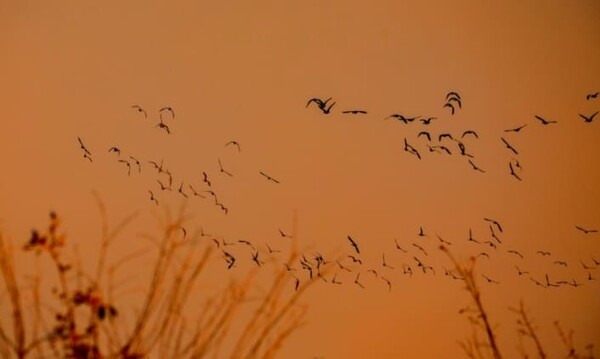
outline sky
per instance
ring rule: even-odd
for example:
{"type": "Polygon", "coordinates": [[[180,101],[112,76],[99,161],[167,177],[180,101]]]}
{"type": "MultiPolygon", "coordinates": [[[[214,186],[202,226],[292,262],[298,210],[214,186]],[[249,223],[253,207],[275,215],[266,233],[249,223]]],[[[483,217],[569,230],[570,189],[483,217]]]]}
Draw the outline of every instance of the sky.
{"type": "MultiPolygon", "coordinates": [[[[580,261],[590,265],[600,258],[600,234],[579,232],[574,226],[600,229],[600,116],[588,124],[581,118],[600,110],[600,98],[585,97],[600,90],[600,2],[511,0],[493,3],[470,0],[444,1],[229,1],[225,2],[173,1],[36,2],[7,0],[0,7],[0,105],[2,112],[0,139],[0,225],[16,241],[27,238],[30,228],[44,225],[49,210],[58,211],[82,252],[97,249],[99,217],[92,191],[101,195],[114,222],[136,211],[140,215],[127,231],[131,235],[152,227],[160,207],[176,208],[184,201],[192,215],[189,227],[206,229],[227,238],[244,239],[285,247],[277,230],[291,231],[296,217],[299,243],[310,252],[351,254],[347,235],[359,242],[365,264],[386,273],[394,284],[391,293],[381,281],[363,274],[364,290],[353,284],[354,277],[342,277],[344,286],[316,285],[302,301],[309,307],[305,325],[288,341],[281,358],[332,358],[461,357],[457,342],[471,333],[467,320],[456,312],[470,301],[460,284],[443,276],[443,268],[451,265],[437,249],[439,236],[453,243],[452,250],[463,258],[486,251],[491,257],[478,259],[478,270],[501,284],[480,282],[484,299],[499,330],[499,341],[510,354],[516,346],[515,318],[508,309],[523,300],[538,324],[544,343],[554,350],[561,348],[552,324],[555,319],[575,331],[577,344],[600,343],[600,270],[588,271],[599,280],[589,282],[580,261]],[[229,210],[226,215],[209,201],[162,192],[148,162],[162,160],[173,173],[175,190],[182,183],[203,189],[203,171],[209,175],[219,199],[229,210]],[[452,140],[442,139],[453,154],[430,152],[420,131],[428,131],[434,137],[429,145],[438,145],[437,135],[448,132],[465,144],[472,161],[486,173],[475,171],[452,140]],[[402,264],[415,266],[412,255],[420,255],[413,243],[419,243],[429,251],[425,261],[437,269],[436,274],[408,277],[401,272],[402,264]],[[469,228],[480,241],[491,240],[489,224],[483,217],[497,219],[503,227],[502,244],[496,249],[468,242],[469,228]],[[515,265],[527,270],[534,279],[573,280],[583,283],[582,287],[541,288],[516,272],[515,265]],[[142,161],[142,173],[131,172],[108,149],[114,146],[142,161]],[[437,118],[428,125],[386,118],[392,114],[437,118]],[[458,92],[462,103],[453,116],[445,105],[448,92],[458,92]],[[331,98],[335,105],[327,115],[307,100],[331,98]],[[173,107],[176,117],[162,113],[170,134],[157,127],[164,107],[173,107]],[[93,163],[84,158],[76,138],[80,137],[92,154],[93,163]],[[403,149],[405,140],[419,152],[421,159],[403,149]],[[509,165],[519,162],[518,179],[511,175],[509,165]],[[411,251],[406,255],[396,249],[394,239],[411,251]],[[381,268],[382,253],[395,269],[381,268]],[[543,126],[536,115],[558,123],[543,126]],[[220,173],[218,159],[233,176],[220,173]],[[240,144],[241,152],[225,143],[234,140],[240,144]],[[266,180],[258,171],[270,175],[281,183],[266,180]],[[151,189],[161,205],[148,200],[151,189]],[[365,110],[367,114],[343,114],[350,110],[365,110]],[[505,146],[501,138],[512,144],[518,155],[505,146]],[[148,118],[131,107],[143,106],[148,118]],[[479,136],[459,136],[471,129],[479,136]],[[526,125],[519,133],[504,131],[526,125]],[[525,259],[506,252],[517,249],[525,259]],[[421,226],[428,236],[417,236],[421,226]],[[567,268],[552,262],[567,261],[567,268]],[[535,252],[550,251],[548,258],[535,252]]],[[[134,244],[122,242],[123,252],[134,244]]]]}

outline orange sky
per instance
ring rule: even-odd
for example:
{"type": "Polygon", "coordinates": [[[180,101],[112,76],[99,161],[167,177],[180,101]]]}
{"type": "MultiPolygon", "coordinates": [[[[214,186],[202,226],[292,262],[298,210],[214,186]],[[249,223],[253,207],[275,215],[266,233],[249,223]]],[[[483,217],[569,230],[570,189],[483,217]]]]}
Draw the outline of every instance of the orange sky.
{"type": "Polygon", "coordinates": [[[504,227],[504,245],[481,262],[480,271],[502,282],[497,286],[482,284],[484,297],[499,328],[499,341],[510,354],[516,345],[514,318],[507,309],[523,299],[535,317],[548,348],[560,347],[552,325],[554,319],[575,330],[577,344],[600,343],[600,271],[592,272],[599,280],[587,283],[579,261],[600,260],[600,234],[582,234],[574,226],[600,228],[600,117],[587,124],[577,115],[600,111],[600,97],[587,101],[585,96],[600,89],[600,2],[511,0],[495,3],[476,1],[380,1],[375,4],[355,1],[302,2],[260,1],[103,1],[102,5],[71,2],[46,3],[8,0],[0,8],[0,105],[3,115],[0,146],[3,174],[0,184],[0,221],[15,242],[26,239],[31,226],[43,226],[50,208],[64,216],[69,235],[80,239],[80,251],[96,249],[99,217],[90,191],[97,190],[105,201],[114,221],[136,210],[142,211],[130,233],[151,227],[156,206],[148,200],[148,189],[155,191],[162,205],[179,206],[182,196],[161,194],[146,162],[140,175],[130,176],[107,150],[113,145],[145,161],[163,159],[177,179],[201,188],[202,170],[210,173],[220,198],[231,210],[226,216],[204,201],[187,202],[194,218],[189,227],[205,228],[226,237],[278,243],[278,228],[290,230],[297,210],[300,243],[322,253],[351,251],[345,238],[349,233],[360,243],[364,260],[378,267],[383,251],[397,269],[388,274],[395,284],[391,295],[381,282],[365,278],[365,291],[349,283],[342,286],[318,285],[303,300],[309,305],[308,324],[289,340],[281,358],[336,358],[459,357],[462,353],[456,343],[470,334],[467,322],[456,311],[470,300],[459,284],[444,277],[442,267],[450,265],[436,250],[435,233],[455,243],[453,248],[464,255],[481,252],[466,241],[469,227],[478,238],[490,239],[485,217],[497,218],[504,227]],[[429,153],[418,131],[459,134],[468,129],[476,130],[480,138],[463,140],[485,173],[474,172],[463,156],[429,153]],[[433,254],[427,260],[439,270],[436,276],[405,277],[397,268],[413,259],[395,250],[394,238],[409,247],[411,242],[423,241],[433,254]],[[583,281],[582,288],[542,289],[515,273],[515,263],[531,271],[533,276],[583,281]],[[428,127],[383,119],[392,113],[439,117],[428,127]],[[176,112],[169,135],[156,128],[159,107],[172,106],[176,112]],[[337,104],[328,116],[305,104],[310,97],[333,97],[337,104]],[[447,91],[459,91],[463,106],[453,117],[443,106],[447,91]],[[509,176],[508,161],[516,156],[522,165],[522,182],[509,176]],[[79,135],[94,154],[92,164],[82,158],[77,142],[79,135]],[[424,155],[422,161],[402,150],[404,137],[424,155]],[[241,154],[223,145],[234,138],[242,145],[241,154]],[[514,247],[527,257],[521,262],[505,252],[514,247]],[[367,109],[368,115],[343,115],[340,110],[367,109]],[[542,126],[533,115],[559,121],[556,125],[542,126]],[[219,175],[217,157],[235,177],[219,175]],[[258,174],[259,169],[282,181],[277,186],[258,174]],[[148,110],[149,120],[130,108],[136,103],[148,110]],[[503,135],[520,154],[513,156],[500,140],[503,135]],[[430,238],[418,239],[418,226],[423,226],[430,238]],[[518,134],[503,131],[524,124],[528,125],[518,134]],[[535,254],[538,249],[553,252],[550,259],[535,254]],[[568,269],[551,264],[553,260],[567,260],[568,269]]]}

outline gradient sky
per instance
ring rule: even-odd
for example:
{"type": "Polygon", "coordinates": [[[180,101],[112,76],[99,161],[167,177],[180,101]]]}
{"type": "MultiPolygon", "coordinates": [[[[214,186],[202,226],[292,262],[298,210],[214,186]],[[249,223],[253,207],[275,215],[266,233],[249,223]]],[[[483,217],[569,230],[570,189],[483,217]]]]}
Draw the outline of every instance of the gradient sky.
{"type": "Polygon", "coordinates": [[[100,193],[115,221],[136,210],[142,213],[130,230],[132,234],[152,226],[157,207],[148,200],[148,188],[156,192],[162,205],[178,207],[182,197],[160,193],[146,163],[142,175],[127,176],[126,171],[107,150],[114,145],[144,161],[163,159],[179,181],[201,187],[202,170],[210,174],[221,200],[231,209],[227,217],[206,202],[188,201],[193,217],[190,227],[201,227],[224,236],[279,244],[277,229],[291,230],[296,212],[301,245],[323,253],[348,251],[346,235],[350,234],[362,245],[364,260],[378,267],[383,251],[396,270],[388,273],[395,285],[391,294],[380,281],[365,278],[365,291],[351,284],[341,286],[317,285],[303,300],[310,308],[306,324],[289,340],[281,358],[337,358],[458,357],[462,354],[456,342],[470,335],[469,323],[456,312],[470,300],[459,284],[444,277],[442,267],[450,263],[436,251],[435,233],[455,243],[453,248],[464,257],[482,251],[466,241],[470,227],[477,238],[490,239],[485,217],[497,218],[504,227],[502,249],[485,249],[493,258],[480,260],[480,271],[502,282],[496,286],[480,283],[494,323],[498,323],[499,343],[511,354],[517,344],[513,315],[506,309],[523,299],[538,324],[546,347],[560,348],[552,323],[554,319],[575,330],[577,345],[600,344],[600,271],[595,270],[596,282],[588,282],[579,261],[600,260],[600,234],[584,235],[574,227],[600,228],[600,118],[585,124],[578,115],[600,111],[600,97],[587,102],[586,95],[600,90],[600,1],[380,1],[373,3],[354,1],[162,1],[44,2],[7,0],[0,7],[0,106],[1,110],[0,155],[3,170],[0,182],[0,222],[15,241],[25,240],[32,226],[44,226],[50,208],[63,216],[68,233],[79,240],[80,252],[97,248],[99,217],[91,191],[100,193]],[[484,173],[474,172],[463,156],[430,153],[417,133],[424,128],[434,133],[476,130],[480,139],[463,139],[484,173]],[[437,276],[404,277],[398,269],[412,258],[395,250],[394,239],[406,245],[421,240],[432,253],[427,261],[438,269],[437,276]],[[576,279],[586,284],[578,288],[543,289],[516,275],[515,264],[530,270],[535,278],[576,279]],[[428,127],[383,119],[393,113],[439,117],[428,127]],[[172,106],[176,112],[169,137],[155,127],[161,106],[172,106]],[[310,97],[331,97],[337,104],[328,116],[304,105],[310,97]],[[460,92],[464,106],[452,117],[443,105],[447,91],[460,92]],[[523,166],[521,182],[510,176],[507,162],[516,156],[523,166]],[[83,159],[76,140],[79,135],[93,153],[93,164],[83,159]],[[422,161],[402,150],[404,137],[423,153],[422,161]],[[277,185],[265,181],[257,172],[262,169],[282,182],[277,185]],[[499,139],[504,135],[520,152],[513,156],[499,139]],[[234,138],[243,146],[241,154],[223,145],[234,138]],[[340,110],[367,109],[365,116],[342,115],[340,110]],[[556,125],[542,126],[533,115],[559,121],[556,125]],[[235,177],[219,175],[217,157],[235,177]],[[130,107],[137,103],[149,111],[147,120],[130,107]],[[519,260],[505,251],[518,248],[527,258],[519,260]],[[518,135],[503,131],[527,123],[518,135]],[[538,249],[552,252],[550,260],[535,254],[538,249]],[[421,225],[430,236],[422,240],[416,236],[421,225]],[[567,269],[552,264],[553,260],[567,260],[567,269]]]}

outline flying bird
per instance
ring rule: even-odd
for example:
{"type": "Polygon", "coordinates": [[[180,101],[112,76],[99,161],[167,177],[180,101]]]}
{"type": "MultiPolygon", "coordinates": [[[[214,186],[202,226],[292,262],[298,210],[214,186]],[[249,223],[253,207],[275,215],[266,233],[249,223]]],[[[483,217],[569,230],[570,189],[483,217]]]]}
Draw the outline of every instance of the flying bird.
{"type": "Polygon", "coordinates": [[[541,122],[544,125],[554,124],[558,122],[554,120],[547,120],[541,117],[542,116],[535,115],[535,118],[541,122]]]}
{"type": "Polygon", "coordinates": [[[161,121],[154,127],[165,130],[166,133],[168,134],[172,133],[170,131],[170,129],[167,125],[162,122],[162,118],[161,121]]]}
{"type": "Polygon", "coordinates": [[[497,227],[500,232],[504,232],[503,231],[501,224],[496,220],[491,218],[485,217],[484,220],[493,224],[497,227]]]}
{"type": "Polygon", "coordinates": [[[421,136],[425,136],[429,142],[430,140],[431,142],[431,137],[429,133],[430,132],[424,131],[420,131],[417,137],[417,138],[421,136]]]}
{"type": "Polygon", "coordinates": [[[488,283],[499,284],[499,282],[482,274],[483,277],[488,283]]]}
{"type": "Polygon", "coordinates": [[[463,138],[467,135],[471,135],[475,137],[475,138],[479,138],[478,134],[475,131],[471,130],[467,130],[465,131],[464,131],[461,137],[462,138],[463,138]]]}
{"type": "Polygon", "coordinates": [[[286,238],[292,238],[292,236],[287,234],[280,229],[278,229],[279,233],[280,233],[281,237],[286,238]]]}
{"type": "Polygon", "coordinates": [[[196,190],[190,183],[188,186],[191,190],[193,195],[198,197],[205,198],[206,198],[206,197],[196,191],[196,190]]]}
{"type": "Polygon", "coordinates": [[[509,164],[510,174],[516,178],[516,179],[520,181],[521,180],[522,180],[516,173],[513,167],[513,163],[511,162],[509,162],[509,164]]]}
{"type": "Polygon", "coordinates": [[[355,250],[357,254],[360,254],[360,251],[358,246],[356,242],[352,239],[350,235],[347,235],[347,239],[349,240],[351,245],[355,250]]]}
{"type": "Polygon", "coordinates": [[[461,99],[460,95],[456,92],[448,92],[446,96],[446,100],[449,100],[451,97],[456,98],[460,100],[461,100],[461,99]]]}
{"type": "Polygon", "coordinates": [[[78,141],[80,145],[80,147],[84,152],[85,154],[90,155],[91,155],[91,153],[84,144],[80,137],[77,137],[78,141]]]}
{"type": "Polygon", "coordinates": [[[170,113],[172,118],[174,119],[175,117],[175,113],[172,107],[168,106],[166,106],[159,109],[159,113],[162,114],[162,112],[167,111],[170,113]]]}
{"type": "Polygon", "coordinates": [[[183,188],[184,182],[182,181],[178,190],[179,193],[186,198],[188,198],[188,196],[185,192],[184,194],[183,188]]]}
{"type": "Polygon", "coordinates": [[[506,147],[517,155],[518,155],[518,151],[505,139],[502,136],[501,138],[502,142],[506,145],[506,147]]]}
{"type": "Polygon", "coordinates": [[[132,108],[136,109],[139,112],[143,113],[144,117],[147,118],[147,113],[141,106],[137,105],[133,105],[132,108]]]}
{"type": "Polygon", "coordinates": [[[241,148],[238,142],[234,140],[230,140],[232,141],[228,141],[225,145],[225,147],[230,146],[235,146],[237,148],[238,152],[241,152],[241,148]]]}
{"type": "Polygon", "coordinates": [[[504,132],[518,132],[527,126],[527,124],[523,124],[525,125],[522,125],[518,127],[504,130],[504,132]]]}
{"type": "Polygon", "coordinates": [[[159,184],[161,188],[161,190],[171,190],[171,188],[166,186],[159,180],[156,181],[159,183],[159,184]]]}
{"type": "Polygon", "coordinates": [[[150,194],[150,200],[154,202],[155,202],[156,205],[158,205],[158,201],[154,194],[151,190],[148,190],[148,191],[150,194]]]}
{"type": "Polygon", "coordinates": [[[202,174],[203,172],[203,182],[207,184],[209,188],[210,186],[211,188],[211,183],[206,172],[203,171],[202,174]]]}
{"type": "Polygon", "coordinates": [[[448,139],[453,140],[453,138],[451,134],[447,133],[443,133],[438,136],[438,141],[441,142],[443,138],[450,138],[448,139]]]}
{"type": "Polygon", "coordinates": [[[308,101],[306,107],[307,107],[312,103],[314,102],[323,113],[324,114],[329,114],[331,110],[331,109],[336,103],[337,102],[333,102],[328,108],[327,106],[328,102],[333,98],[330,97],[324,101],[318,98],[313,98],[308,101]]]}
{"type": "Polygon", "coordinates": [[[118,147],[114,146],[112,147],[108,150],[109,154],[111,152],[115,152],[119,157],[121,152],[121,151],[118,147]]]}
{"type": "Polygon", "coordinates": [[[136,157],[130,156],[129,158],[133,160],[138,167],[138,173],[141,173],[141,165],[140,161],[135,158],[136,157]]]}
{"type": "Polygon", "coordinates": [[[471,159],[468,159],[468,161],[472,167],[475,171],[478,171],[482,173],[485,173],[485,171],[477,166],[471,159]]]}
{"type": "Polygon", "coordinates": [[[129,161],[120,159],[121,160],[117,160],[120,162],[126,164],[126,165],[128,169],[128,176],[130,175],[131,169],[131,165],[129,161]]]}
{"type": "Polygon", "coordinates": [[[596,229],[587,229],[576,225],[575,228],[581,231],[585,234],[593,233],[597,233],[599,231],[596,229]]]}
{"type": "Polygon", "coordinates": [[[225,174],[229,176],[229,177],[233,177],[233,174],[232,174],[223,168],[222,164],[220,159],[218,159],[218,161],[220,172],[225,174]]]}
{"type": "Polygon", "coordinates": [[[586,100],[589,100],[594,99],[598,97],[599,94],[600,96],[600,92],[597,92],[589,94],[586,96],[586,100]]]}
{"type": "Polygon", "coordinates": [[[278,184],[281,183],[278,180],[265,173],[261,171],[258,172],[268,180],[278,184]]]}
{"type": "Polygon", "coordinates": [[[361,110],[347,110],[342,112],[344,114],[367,114],[367,111],[361,110]]]}
{"type": "Polygon", "coordinates": [[[581,114],[578,115],[587,123],[591,123],[596,115],[600,112],[598,111],[597,111],[591,115],[587,117],[581,114]]]}
{"type": "Polygon", "coordinates": [[[436,117],[427,117],[429,118],[421,119],[419,120],[421,121],[423,125],[429,125],[433,119],[434,120],[438,118],[436,117]]]}
{"type": "Polygon", "coordinates": [[[454,115],[455,111],[455,110],[454,106],[450,103],[446,103],[443,107],[449,107],[451,110],[451,115],[454,115]]]}

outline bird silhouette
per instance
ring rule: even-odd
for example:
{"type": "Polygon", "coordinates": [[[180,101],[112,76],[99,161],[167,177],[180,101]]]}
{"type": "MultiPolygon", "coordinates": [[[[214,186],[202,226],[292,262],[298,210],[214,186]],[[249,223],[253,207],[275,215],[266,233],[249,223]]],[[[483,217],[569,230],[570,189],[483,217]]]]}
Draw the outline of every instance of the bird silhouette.
{"type": "Polygon", "coordinates": [[[522,180],[520,176],[516,173],[513,167],[513,162],[509,162],[509,164],[510,174],[518,180],[520,181],[522,180]]]}
{"type": "Polygon", "coordinates": [[[192,192],[192,195],[198,197],[202,198],[206,198],[206,197],[196,191],[196,190],[190,183],[188,186],[192,192]]]}
{"type": "Polygon", "coordinates": [[[455,110],[454,106],[450,103],[445,103],[443,107],[447,107],[450,108],[451,112],[451,115],[454,115],[455,114],[455,110]]]}
{"type": "Polygon", "coordinates": [[[180,193],[183,197],[188,198],[188,196],[183,190],[184,182],[182,181],[178,189],[178,193],[180,193]]]}
{"type": "Polygon", "coordinates": [[[280,233],[281,237],[286,238],[292,238],[292,236],[287,234],[280,229],[278,229],[279,233],[280,233]]]}
{"type": "Polygon", "coordinates": [[[596,229],[587,229],[576,225],[575,228],[581,231],[585,234],[593,233],[597,233],[599,231],[596,229]]]}
{"type": "Polygon", "coordinates": [[[398,120],[407,124],[410,122],[412,122],[420,118],[422,116],[408,117],[407,117],[401,114],[391,114],[391,115],[385,118],[385,119],[389,119],[392,118],[398,120]]]}
{"type": "Polygon", "coordinates": [[[365,288],[360,282],[359,283],[360,273],[358,273],[355,279],[354,283],[358,285],[360,287],[364,289],[365,288]]]}
{"type": "Polygon", "coordinates": [[[413,246],[423,252],[426,256],[428,255],[424,248],[421,246],[415,243],[412,243],[413,246]]]}
{"type": "Polygon", "coordinates": [[[116,156],[120,156],[121,151],[118,147],[114,146],[112,147],[108,150],[109,154],[110,152],[114,152],[118,155],[116,156]]]}
{"type": "Polygon", "coordinates": [[[508,250],[507,253],[513,254],[518,256],[522,259],[524,258],[522,254],[519,251],[515,250],[508,250]]]}
{"type": "Polygon", "coordinates": [[[127,166],[128,170],[128,176],[130,175],[131,171],[131,165],[129,161],[120,159],[119,161],[118,159],[118,162],[123,163],[127,166]]]}
{"type": "Polygon", "coordinates": [[[141,173],[141,162],[139,160],[132,156],[129,156],[130,159],[133,160],[138,167],[138,173],[141,173]]]}
{"type": "Polygon", "coordinates": [[[596,93],[591,93],[586,95],[586,100],[589,100],[594,99],[598,97],[599,94],[600,96],[600,92],[594,92],[596,93]]]}
{"type": "Polygon", "coordinates": [[[348,239],[352,247],[353,247],[357,254],[360,254],[360,251],[358,246],[356,242],[354,241],[350,235],[347,235],[347,239],[348,239]]]}
{"type": "Polygon", "coordinates": [[[441,142],[443,138],[449,138],[450,140],[454,140],[454,139],[451,134],[447,133],[443,133],[438,136],[438,142],[441,142]]]}
{"type": "Polygon", "coordinates": [[[420,131],[417,137],[424,136],[426,137],[428,141],[431,141],[431,137],[429,133],[430,132],[425,131],[421,131],[421,133],[420,131]]]}
{"type": "Polygon", "coordinates": [[[598,111],[597,111],[592,114],[593,115],[587,116],[580,114],[578,115],[587,123],[591,123],[596,115],[600,112],[598,111]]]}
{"type": "Polygon", "coordinates": [[[203,171],[202,174],[203,172],[203,182],[207,184],[210,189],[211,186],[211,182],[208,177],[208,174],[207,173],[203,171]]]}
{"type": "Polygon", "coordinates": [[[464,131],[461,137],[462,138],[463,138],[467,135],[471,135],[478,139],[479,137],[477,133],[475,131],[471,130],[468,130],[464,131]]]}
{"type": "Polygon", "coordinates": [[[237,141],[233,140],[229,141],[225,144],[225,147],[230,146],[235,146],[237,148],[238,152],[241,152],[241,148],[239,143],[237,141]]]}
{"type": "Polygon", "coordinates": [[[486,276],[487,275],[482,274],[482,277],[489,283],[495,284],[499,284],[499,282],[493,279],[486,276]]]}
{"type": "Polygon", "coordinates": [[[479,167],[470,159],[468,159],[468,161],[474,170],[482,173],[485,173],[485,170],[484,170],[479,167]]]}
{"type": "Polygon", "coordinates": [[[529,272],[527,271],[523,271],[517,266],[515,266],[517,270],[519,276],[527,274],[529,274],[529,272]]]}
{"type": "Polygon", "coordinates": [[[436,117],[427,117],[429,118],[421,119],[419,120],[421,121],[423,125],[429,125],[433,119],[434,120],[438,118],[436,117]]]}
{"type": "Polygon", "coordinates": [[[393,269],[391,270],[395,269],[395,268],[386,263],[385,257],[385,253],[383,253],[382,256],[382,266],[388,268],[393,269]]]}
{"type": "Polygon", "coordinates": [[[404,253],[407,253],[407,250],[403,249],[399,244],[397,240],[395,238],[394,242],[395,241],[396,248],[404,253]]]}
{"type": "Polygon", "coordinates": [[[169,106],[166,106],[159,109],[159,114],[163,115],[161,114],[165,111],[166,111],[170,113],[173,120],[175,117],[175,113],[173,108],[169,106]]]}
{"type": "Polygon", "coordinates": [[[554,124],[558,122],[554,120],[547,120],[541,117],[542,116],[535,115],[535,118],[541,122],[544,125],[554,124]]]}
{"type": "Polygon", "coordinates": [[[223,168],[222,164],[220,159],[218,159],[219,169],[220,169],[220,173],[223,173],[229,176],[229,177],[233,177],[233,174],[232,174],[223,168]]]}
{"type": "Polygon", "coordinates": [[[503,232],[503,229],[500,223],[496,220],[491,218],[485,217],[484,220],[491,223],[497,227],[500,232],[503,232]]]}
{"type": "Polygon", "coordinates": [[[154,194],[151,190],[148,190],[148,191],[150,194],[150,200],[154,202],[155,202],[156,205],[158,205],[158,201],[154,194]]]}
{"type": "Polygon", "coordinates": [[[505,139],[502,136],[501,139],[503,143],[504,143],[506,147],[517,155],[518,155],[518,151],[505,139]]]}
{"type": "Polygon", "coordinates": [[[363,110],[345,110],[347,111],[342,111],[343,114],[367,114],[367,111],[363,110]]]}
{"type": "Polygon", "coordinates": [[[161,121],[154,127],[161,129],[162,129],[168,134],[172,133],[171,132],[170,129],[166,124],[162,122],[162,118],[161,121]]]}
{"type": "Polygon", "coordinates": [[[277,184],[281,183],[278,180],[267,174],[261,171],[258,172],[269,181],[271,181],[277,184]]]}
{"type": "Polygon", "coordinates": [[[408,144],[407,140],[408,139],[404,138],[404,150],[416,156],[417,156],[418,159],[421,159],[421,157],[419,153],[412,145],[408,144]]]}
{"type": "Polygon", "coordinates": [[[318,98],[311,98],[307,103],[306,107],[308,107],[313,101],[324,114],[329,114],[332,108],[336,103],[337,102],[333,102],[328,108],[327,106],[328,102],[333,98],[330,97],[324,101],[318,98]]]}
{"type": "Polygon", "coordinates": [[[137,105],[133,105],[132,108],[136,109],[138,112],[143,113],[144,117],[147,118],[147,113],[141,106],[137,105]]]}
{"type": "Polygon", "coordinates": [[[171,187],[168,187],[163,184],[160,180],[157,180],[158,184],[159,183],[161,190],[171,190],[171,187]]]}
{"type": "Polygon", "coordinates": [[[525,125],[522,125],[518,127],[504,130],[504,132],[517,132],[517,133],[527,126],[527,124],[523,124],[525,125]]]}

